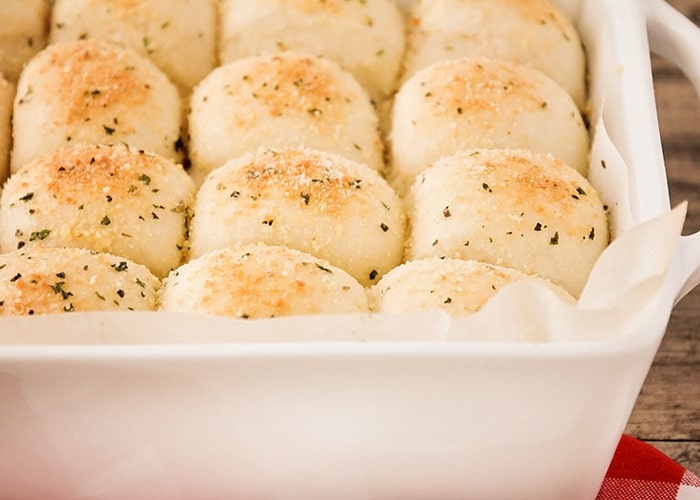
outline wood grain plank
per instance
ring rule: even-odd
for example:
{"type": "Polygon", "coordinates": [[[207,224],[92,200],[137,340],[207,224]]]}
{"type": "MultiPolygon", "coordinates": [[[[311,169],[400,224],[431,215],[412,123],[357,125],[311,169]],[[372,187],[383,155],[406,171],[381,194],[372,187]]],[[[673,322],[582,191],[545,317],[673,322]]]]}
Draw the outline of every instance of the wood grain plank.
{"type": "MultiPolygon", "coordinates": [[[[700,475],[700,290],[696,289],[677,305],[671,317],[667,331],[629,421],[626,432],[648,442],[691,471],[700,475]]],[[[672,205],[686,199],[690,204],[684,231],[685,235],[700,231],[700,126],[700,101],[696,91],[676,66],[655,56],[652,60],[659,124],[666,163],[672,205]]],[[[700,25],[700,0],[672,0],[668,2],[696,23],[700,25]]]]}

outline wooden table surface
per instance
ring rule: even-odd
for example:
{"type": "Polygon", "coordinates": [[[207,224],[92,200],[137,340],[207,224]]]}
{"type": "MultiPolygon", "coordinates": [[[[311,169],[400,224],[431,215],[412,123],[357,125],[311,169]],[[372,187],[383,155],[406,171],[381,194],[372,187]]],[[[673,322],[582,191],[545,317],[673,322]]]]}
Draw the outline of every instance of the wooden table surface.
{"type": "MultiPolygon", "coordinates": [[[[695,473],[700,475],[700,286],[681,301],[674,310],[665,337],[642,390],[626,430],[627,433],[650,443],[695,473]]],[[[666,161],[672,205],[688,199],[689,210],[684,233],[700,231],[700,101],[696,92],[677,67],[655,56],[653,62],[656,96],[661,134],[666,161]]],[[[671,4],[700,26],[700,0],[668,0],[671,4]]]]}

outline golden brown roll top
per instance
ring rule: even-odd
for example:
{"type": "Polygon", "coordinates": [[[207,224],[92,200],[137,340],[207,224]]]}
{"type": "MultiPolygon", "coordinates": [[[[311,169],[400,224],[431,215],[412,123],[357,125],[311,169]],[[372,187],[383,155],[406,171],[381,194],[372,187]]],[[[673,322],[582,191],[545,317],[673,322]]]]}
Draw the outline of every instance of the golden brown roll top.
{"type": "Polygon", "coordinates": [[[418,176],[412,190],[411,227],[407,258],[450,257],[476,260],[517,269],[529,274],[537,274],[561,286],[574,296],[579,295],[597,258],[606,247],[609,239],[606,211],[597,193],[585,178],[572,168],[548,155],[536,154],[526,151],[490,150],[476,150],[461,152],[442,159],[418,176]]]}
{"type": "Polygon", "coordinates": [[[148,60],[132,51],[104,41],[86,40],[52,44],[35,56],[27,65],[19,81],[14,106],[13,131],[14,139],[11,166],[13,172],[39,155],[73,143],[108,144],[125,143],[180,162],[182,155],[180,98],[176,88],[159,69],[148,60]]]}
{"type": "Polygon", "coordinates": [[[33,246],[29,248],[0,255],[0,315],[32,315],[69,312],[147,310],[154,310],[156,306],[156,292],[160,285],[159,281],[147,268],[117,256],[75,248],[57,248],[33,246]]]}
{"type": "Polygon", "coordinates": [[[145,0],[136,2],[132,0],[56,0],[52,10],[52,18],[49,42],[54,43],[90,38],[104,39],[127,47],[150,59],[177,85],[183,96],[188,95],[194,85],[207,75],[217,64],[216,42],[217,12],[214,0],[145,0]]]}
{"type": "Polygon", "coordinates": [[[492,60],[457,59],[433,64],[418,72],[406,82],[396,96],[390,140],[392,174],[400,187],[410,186],[414,177],[440,158],[462,150],[477,148],[512,148],[552,154],[585,175],[587,169],[589,142],[588,133],[580,113],[570,96],[555,82],[536,70],[511,63],[492,60]]]}
{"type": "Polygon", "coordinates": [[[76,145],[69,148],[58,149],[35,160],[10,177],[0,199],[0,250],[7,252],[36,245],[81,247],[115,254],[145,265],[161,278],[184,261],[188,214],[194,201],[195,189],[192,181],[180,166],[167,159],[122,145],[109,146],[76,145]]]}
{"type": "Polygon", "coordinates": [[[333,0],[320,1],[312,0],[258,0],[254,1],[224,0],[221,2],[220,57],[223,64],[247,57],[282,51],[292,51],[322,57],[337,63],[354,76],[377,102],[391,95],[401,67],[405,43],[404,24],[400,10],[392,0],[371,0],[355,1],[333,0]]]}
{"type": "Polygon", "coordinates": [[[562,86],[571,96],[580,109],[584,109],[586,102],[586,59],[581,40],[572,22],[549,0],[418,0],[413,8],[409,22],[408,47],[404,65],[404,78],[408,78],[417,71],[435,62],[466,57],[503,60],[531,67],[544,73],[562,86]]]}
{"type": "Polygon", "coordinates": [[[341,154],[351,159],[365,163],[378,170],[383,166],[383,149],[378,130],[378,118],[366,92],[352,76],[330,61],[293,53],[285,53],[244,59],[218,68],[199,84],[193,93],[189,118],[190,136],[191,173],[198,184],[212,170],[229,160],[262,147],[273,148],[302,146],[341,154]]]}
{"type": "Polygon", "coordinates": [[[210,174],[198,192],[191,232],[192,256],[197,257],[215,249],[242,243],[262,242],[273,245],[283,245],[315,255],[346,271],[363,284],[375,283],[386,271],[401,263],[404,248],[405,218],[401,202],[396,194],[375,170],[337,155],[308,149],[260,150],[231,161],[210,174]]]}
{"type": "Polygon", "coordinates": [[[477,312],[506,285],[523,280],[535,280],[552,289],[566,301],[573,302],[573,298],[561,288],[544,279],[526,274],[517,270],[473,260],[435,257],[410,261],[395,268],[383,277],[379,283],[371,288],[369,294],[372,309],[378,312],[389,313],[407,313],[440,309],[453,316],[464,316],[477,312]]]}
{"type": "Polygon", "coordinates": [[[354,313],[369,312],[367,298],[363,287],[347,273],[325,261],[305,253],[283,247],[255,244],[218,250],[196,258],[171,273],[164,283],[161,293],[161,310],[175,312],[196,312],[252,319],[296,315],[354,313]]]}

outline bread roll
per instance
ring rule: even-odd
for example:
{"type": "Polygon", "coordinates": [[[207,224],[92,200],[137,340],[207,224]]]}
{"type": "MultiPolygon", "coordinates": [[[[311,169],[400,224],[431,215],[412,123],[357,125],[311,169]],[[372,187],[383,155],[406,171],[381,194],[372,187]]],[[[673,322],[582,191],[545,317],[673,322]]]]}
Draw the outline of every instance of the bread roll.
{"type": "Polygon", "coordinates": [[[546,280],[525,274],[517,270],[488,264],[472,260],[428,258],[408,262],[390,271],[369,292],[370,300],[373,310],[384,313],[407,313],[440,309],[454,316],[464,316],[476,312],[507,284],[526,279],[536,280],[551,288],[564,299],[573,302],[573,298],[564,290],[546,280]]]}
{"type": "Polygon", "coordinates": [[[427,66],[438,61],[465,57],[474,58],[488,58],[509,61],[531,67],[544,73],[560,84],[572,97],[580,109],[584,108],[586,101],[586,59],[581,40],[572,22],[549,0],[419,0],[413,10],[409,24],[408,45],[404,73],[406,77],[427,66]]]}
{"type": "Polygon", "coordinates": [[[47,0],[1,0],[0,5],[0,73],[12,82],[16,82],[25,64],[39,51],[45,47],[46,43],[50,5],[47,0]]]}
{"type": "Polygon", "coordinates": [[[353,313],[369,312],[367,300],[363,287],[344,271],[310,255],[283,247],[258,244],[218,250],[204,255],[189,262],[171,273],[164,283],[161,295],[161,310],[175,312],[196,312],[250,319],[295,315],[353,313]]]}
{"type": "Polygon", "coordinates": [[[109,143],[113,144],[124,143],[179,161],[181,157],[180,131],[182,114],[178,91],[162,72],[147,59],[128,49],[107,42],[92,40],[51,44],[29,62],[19,81],[14,107],[14,141],[11,165],[12,173],[38,156],[59,147],[81,142],[95,144],[109,143]]]}
{"type": "Polygon", "coordinates": [[[159,280],[145,267],[113,255],[74,248],[33,247],[0,255],[0,315],[27,315],[69,312],[133,310],[156,310],[156,292],[160,285],[159,280]]]}
{"type": "Polygon", "coordinates": [[[58,149],[35,160],[10,177],[0,200],[0,249],[5,252],[35,245],[83,247],[97,251],[108,251],[149,267],[160,278],[183,262],[188,213],[194,200],[195,190],[193,182],[180,166],[167,159],[122,145],[75,145],[69,148],[58,149]]]}
{"type": "Polygon", "coordinates": [[[274,148],[303,146],[336,153],[367,164],[379,171],[383,166],[382,145],[378,129],[378,118],[366,93],[353,77],[334,63],[320,59],[291,53],[244,59],[218,68],[200,83],[193,93],[189,117],[191,170],[194,179],[199,183],[212,170],[229,160],[262,147],[274,148]]]}
{"type": "Polygon", "coordinates": [[[538,71],[510,63],[490,60],[457,59],[434,64],[418,72],[403,85],[395,99],[391,137],[392,174],[401,189],[412,182],[416,175],[440,158],[462,150],[474,148],[517,148],[552,154],[585,175],[587,168],[589,141],[586,127],[578,110],[571,98],[559,85],[538,71]]]}
{"type": "Polygon", "coordinates": [[[305,149],[260,150],[231,161],[209,175],[197,194],[194,217],[191,229],[192,255],[196,257],[216,249],[241,243],[262,242],[273,245],[284,245],[315,255],[345,270],[363,284],[374,283],[387,271],[400,263],[403,257],[405,216],[399,198],[380,175],[369,167],[333,154],[305,149]]]}
{"type": "Polygon", "coordinates": [[[0,75],[0,187],[3,185],[9,173],[9,161],[11,146],[11,137],[12,133],[11,128],[11,122],[13,102],[15,91],[15,86],[0,75]]]}
{"type": "Polygon", "coordinates": [[[217,65],[216,40],[217,14],[214,2],[210,0],[197,1],[185,0],[142,0],[138,2],[131,0],[56,0],[52,13],[52,21],[49,41],[53,43],[88,38],[99,38],[123,45],[151,59],[179,88],[183,96],[189,95],[192,87],[211,71],[217,65]]]}
{"type": "Polygon", "coordinates": [[[536,274],[561,286],[574,296],[579,295],[597,258],[606,247],[609,239],[606,211],[597,193],[584,177],[567,165],[551,156],[522,151],[492,150],[464,151],[442,159],[418,176],[412,191],[411,226],[408,255],[409,260],[432,257],[451,257],[476,260],[518,269],[528,274],[536,274]]]}
{"type": "Polygon", "coordinates": [[[400,70],[405,46],[404,22],[400,11],[392,0],[365,0],[361,1],[327,0],[321,2],[313,0],[221,0],[220,59],[225,63],[246,57],[281,51],[293,51],[322,57],[336,62],[355,76],[377,102],[392,94],[400,70]]]}

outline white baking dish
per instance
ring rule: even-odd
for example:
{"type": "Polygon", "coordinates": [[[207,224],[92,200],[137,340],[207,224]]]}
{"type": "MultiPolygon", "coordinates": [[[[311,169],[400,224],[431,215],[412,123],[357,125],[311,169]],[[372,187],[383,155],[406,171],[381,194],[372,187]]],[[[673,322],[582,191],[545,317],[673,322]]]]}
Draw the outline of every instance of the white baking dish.
{"type": "MultiPolygon", "coordinates": [[[[559,0],[562,6],[576,21],[589,51],[594,124],[600,116],[619,157],[629,168],[618,183],[629,185],[629,193],[612,193],[615,231],[634,248],[638,228],[672,237],[653,240],[639,236],[646,247],[626,257],[627,264],[607,274],[602,263],[599,280],[630,281],[609,294],[583,295],[591,313],[584,316],[556,305],[539,292],[512,307],[519,319],[489,310],[462,324],[436,313],[404,317],[326,317],[250,322],[205,317],[156,314],[71,315],[0,320],[0,497],[37,498],[594,498],[666,327],[674,303],[700,281],[700,235],[678,237],[683,211],[671,214],[656,117],[649,60],[649,47],[679,64],[700,85],[700,35],[692,24],[659,0],[559,0]],[[551,342],[522,343],[502,340],[530,334],[551,342]],[[503,332],[516,322],[521,333],[503,332]]],[[[592,176],[607,175],[593,164],[612,151],[605,141],[592,156],[592,176]]],[[[499,304],[520,292],[516,284],[499,304]]]]}

